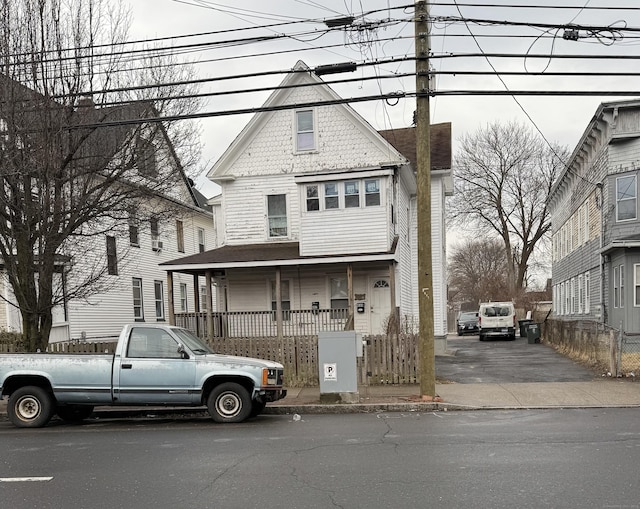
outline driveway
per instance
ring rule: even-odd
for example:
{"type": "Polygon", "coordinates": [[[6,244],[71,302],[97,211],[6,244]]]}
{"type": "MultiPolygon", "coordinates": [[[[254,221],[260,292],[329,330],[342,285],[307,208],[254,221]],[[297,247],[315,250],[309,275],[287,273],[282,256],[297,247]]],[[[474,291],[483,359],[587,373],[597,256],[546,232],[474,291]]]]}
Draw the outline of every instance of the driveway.
{"type": "Polygon", "coordinates": [[[478,336],[466,336],[460,337],[448,335],[448,349],[453,355],[436,356],[436,376],[439,382],[447,381],[464,384],[477,383],[494,383],[571,382],[592,381],[601,375],[578,364],[544,344],[529,344],[526,338],[517,337],[515,341],[497,340],[480,342],[478,336]]]}

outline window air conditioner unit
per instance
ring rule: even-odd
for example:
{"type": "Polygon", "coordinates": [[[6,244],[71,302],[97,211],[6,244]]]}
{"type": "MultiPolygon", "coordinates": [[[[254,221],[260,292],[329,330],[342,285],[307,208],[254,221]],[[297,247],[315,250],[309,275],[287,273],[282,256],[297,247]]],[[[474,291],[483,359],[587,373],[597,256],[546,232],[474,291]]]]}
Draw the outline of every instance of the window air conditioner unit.
{"type": "Polygon", "coordinates": [[[163,242],[157,239],[152,239],[152,250],[155,251],[160,252],[163,248],[163,242]]]}

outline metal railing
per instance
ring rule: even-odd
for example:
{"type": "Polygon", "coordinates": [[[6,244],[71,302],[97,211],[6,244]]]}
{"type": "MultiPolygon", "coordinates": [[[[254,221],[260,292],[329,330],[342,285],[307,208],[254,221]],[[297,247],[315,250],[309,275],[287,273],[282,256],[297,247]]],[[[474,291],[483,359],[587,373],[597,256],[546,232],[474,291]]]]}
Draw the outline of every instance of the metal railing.
{"type": "MultiPolygon", "coordinates": [[[[230,312],[213,312],[213,338],[270,337],[277,337],[277,323],[275,311],[235,311],[230,312]]],[[[282,310],[283,336],[302,336],[317,335],[318,332],[335,331],[343,330],[348,318],[348,309],[319,309],[315,310],[282,310]]],[[[201,337],[207,337],[207,312],[198,313],[175,313],[175,324],[191,331],[201,337]]]]}

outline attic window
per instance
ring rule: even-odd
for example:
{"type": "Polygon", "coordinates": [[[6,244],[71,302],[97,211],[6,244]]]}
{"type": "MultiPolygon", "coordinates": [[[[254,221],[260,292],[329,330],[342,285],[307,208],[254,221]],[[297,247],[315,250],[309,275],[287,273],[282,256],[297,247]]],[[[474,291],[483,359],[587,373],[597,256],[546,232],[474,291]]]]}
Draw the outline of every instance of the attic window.
{"type": "Polygon", "coordinates": [[[156,152],[155,146],[150,141],[143,138],[138,138],[136,145],[135,160],[136,158],[136,165],[140,174],[149,177],[157,177],[156,152]]]}
{"type": "Polygon", "coordinates": [[[296,112],[296,151],[299,152],[314,150],[316,148],[315,139],[313,110],[301,110],[296,112]]]}

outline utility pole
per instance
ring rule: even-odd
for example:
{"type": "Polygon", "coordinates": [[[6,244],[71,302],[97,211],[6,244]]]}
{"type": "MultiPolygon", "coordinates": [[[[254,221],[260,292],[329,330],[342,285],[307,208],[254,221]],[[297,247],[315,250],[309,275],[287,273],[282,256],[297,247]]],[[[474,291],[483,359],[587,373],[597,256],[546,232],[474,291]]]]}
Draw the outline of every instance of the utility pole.
{"type": "Polygon", "coordinates": [[[429,10],[428,1],[418,0],[415,5],[416,101],[417,196],[418,281],[419,295],[419,342],[418,349],[420,373],[420,388],[422,399],[432,400],[436,397],[435,388],[435,354],[432,263],[431,204],[431,180],[429,82],[429,37],[428,14],[429,10]]]}

